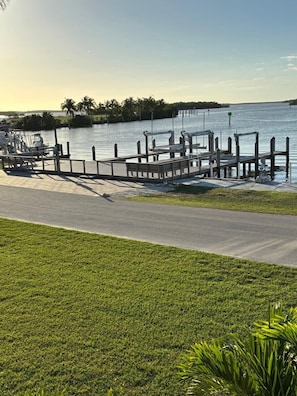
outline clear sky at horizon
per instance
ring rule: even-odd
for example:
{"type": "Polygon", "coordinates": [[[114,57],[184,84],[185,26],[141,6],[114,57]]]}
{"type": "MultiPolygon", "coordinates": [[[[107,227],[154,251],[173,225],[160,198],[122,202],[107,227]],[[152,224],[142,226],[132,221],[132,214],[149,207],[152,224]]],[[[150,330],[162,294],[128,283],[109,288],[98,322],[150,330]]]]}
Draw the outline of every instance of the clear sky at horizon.
{"type": "Polygon", "coordinates": [[[7,10],[0,12],[1,85],[0,94],[0,111],[15,110],[21,111],[42,109],[58,110],[66,97],[79,101],[86,95],[92,97],[97,103],[116,98],[119,102],[128,97],[140,98],[152,96],[156,99],[163,98],[166,102],[183,101],[217,101],[223,103],[274,101],[297,98],[297,46],[296,42],[297,26],[296,22],[297,0],[225,0],[61,0],[10,0],[7,10]]]}

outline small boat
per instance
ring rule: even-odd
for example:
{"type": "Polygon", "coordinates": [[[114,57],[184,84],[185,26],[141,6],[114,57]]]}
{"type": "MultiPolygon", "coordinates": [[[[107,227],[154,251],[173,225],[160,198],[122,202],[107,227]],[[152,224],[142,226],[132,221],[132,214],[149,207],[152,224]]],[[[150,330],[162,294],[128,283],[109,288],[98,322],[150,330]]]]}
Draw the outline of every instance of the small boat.
{"type": "Polygon", "coordinates": [[[40,133],[34,133],[29,136],[22,131],[12,130],[7,132],[3,131],[0,131],[0,147],[2,150],[3,154],[16,154],[26,156],[26,155],[33,156],[46,156],[49,152],[49,145],[45,144],[42,136],[40,133]]]}
{"type": "Polygon", "coordinates": [[[34,133],[33,135],[29,136],[29,141],[27,145],[26,146],[28,154],[33,156],[38,155],[36,156],[41,155],[43,156],[48,154],[48,145],[44,144],[44,141],[42,135],[39,133],[34,133]]]}

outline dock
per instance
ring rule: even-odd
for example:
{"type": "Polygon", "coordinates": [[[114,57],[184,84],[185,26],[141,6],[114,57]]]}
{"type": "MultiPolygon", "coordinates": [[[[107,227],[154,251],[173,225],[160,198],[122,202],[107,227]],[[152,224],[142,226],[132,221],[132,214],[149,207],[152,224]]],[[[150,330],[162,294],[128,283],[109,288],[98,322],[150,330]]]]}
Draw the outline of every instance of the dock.
{"type": "Polygon", "coordinates": [[[140,142],[137,142],[137,153],[125,156],[119,156],[116,144],[114,148],[114,157],[101,160],[96,160],[94,147],[92,148],[93,160],[89,161],[59,156],[60,150],[56,150],[52,156],[41,156],[37,157],[19,154],[8,154],[0,156],[3,169],[7,172],[21,171],[48,174],[55,174],[71,176],[82,176],[94,178],[126,180],[130,181],[160,183],[176,181],[182,178],[190,178],[196,176],[218,178],[234,178],[239,179],[252,178],[256,179],[266,176],[273,180],[279,168],[277,159],[281,158],[287,180],[289,176],[289,140],[287,136],[284,150],[276,150],[276,144],[274,136],[270,141],[270,150],[261,153],[259,146],[259,132],[252,132],[234,135],[234,141],[229,136],[226,149],[220,148],[217,140],[211,130],[188,133],[183,131],[175,144],[173,131],[157,132],[144,132],[145,140],[145,152],[141,152],[140,142]],[[250,155],[241,155],[240,140],[245,136],[255,140],[254,153],[250,155]],[[169,134],[168,144],[157,144],[156,137],[169,134]],[[235,142],[235,151],[231,150],[235,142]],[[151,145],[148,138],[152,138],[151,145]],[[200,138],[201,142],[197,142],[200,138]]]}

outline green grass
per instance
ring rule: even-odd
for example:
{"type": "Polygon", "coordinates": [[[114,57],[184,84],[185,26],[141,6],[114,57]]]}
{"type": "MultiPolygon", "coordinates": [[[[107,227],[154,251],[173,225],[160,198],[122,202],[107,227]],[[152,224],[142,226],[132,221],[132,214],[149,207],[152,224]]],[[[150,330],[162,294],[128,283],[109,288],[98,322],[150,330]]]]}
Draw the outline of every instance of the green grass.
{"type": "Polygon", "coordinates": [[[187,186],[178,186],[171,192],[150,196],[142,196],[130,198],[139,201],[145,201],[168,204],[198,207],[234,210],[237,211],[246,211],[262,213],[293,215],[297,215],[297,194],[291,192],[261,191],[227,188],[219,188],[187,186]]]}
{"type": "Polygon", "coordinates": [[[185,351],[196,341],[207,340],[234,332],[244,336],[255,320],[266,318],[270,302],[283,301],[284,307],[295,306],[297,294],[296,287],[297,273],[295,269],[145,243],[0,219],[1,230],[0,241],[1,272],[0,283],[0,391],[0,395],[24,395],[25,391],[34,392],[44,388],[49,394],[82,395],[106,395],[107,389],[123,387],[124,395],[168,396],[185,394],[185,385],[178,380],[176,367],[185,351]]]}
{"type": "MultiPolygon", "coordinates": [[[[54,117],[58,120],[63,124],[67,124],[71,118],[71,116],[64,115],[66,116],[60,116],[54,117]]],[[[93,121],[96,122],[106,120],[106,115],[91,115],[93,121]]]]}

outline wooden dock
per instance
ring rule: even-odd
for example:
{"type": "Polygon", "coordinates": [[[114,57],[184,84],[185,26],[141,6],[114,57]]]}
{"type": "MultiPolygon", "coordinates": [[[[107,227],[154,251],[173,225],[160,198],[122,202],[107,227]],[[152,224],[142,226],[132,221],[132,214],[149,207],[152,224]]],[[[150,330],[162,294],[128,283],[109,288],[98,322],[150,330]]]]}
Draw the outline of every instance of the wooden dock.
{"type": "Polygon", "coordinates": [[[260,153],[259,148],[258,132],[235,135],[235,152],[232,154],[232,141],[228,138],[228,147],[225,151],[218,147],[218,143],[210,130],[184,135],[185,139],[174,145],[171,134],[168,147],[162,151],[161,146],[154,144],[151,149],[146,145],[145,153],[141,153],[139,149],[136,155],[122,156],[117,156],[103,160],[96,160],[90,161],[67,158],[61,158],[57,155],[52,157],[29,157],[24,155],[10,154],[0,156],[3,170],[11,172],[17,171],[74,176],[82,176],[98,178],[160,183],[173,181],[183,178],[189,178],[197,175],[209,177],[228,178],[245,178],[250,177],[259,178],[264,171],[272,180],[278,168],[275,159],[282,156],[287,179],[289,174],[289,138],[286,138],[285,150],[275,150],[275,138],[270,139],[270,152],[260,153]],[[255,149],[253,155],[240,155],[240,138],[245,135],[255,135],[255,149]],[[207,151],[202,151],[193,155],[193,147],[201,147],[198,145],[194,146],[192,137],[206,135],[208,139],[207,151]],[[167,153],[170,158],[160,159],[160,155],[167,153]],[[179,148],[175,152],[173,146],[179,148]]]}

